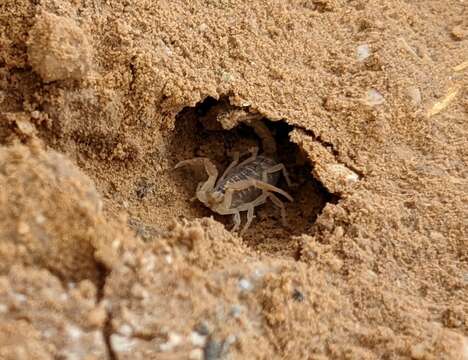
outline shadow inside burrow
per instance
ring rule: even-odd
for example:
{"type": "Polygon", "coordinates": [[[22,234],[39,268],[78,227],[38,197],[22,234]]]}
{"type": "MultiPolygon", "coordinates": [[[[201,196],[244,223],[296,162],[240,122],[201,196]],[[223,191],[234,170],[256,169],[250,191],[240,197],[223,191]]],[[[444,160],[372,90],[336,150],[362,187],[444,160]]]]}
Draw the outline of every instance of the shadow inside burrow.
{"type": "MultiPolygon", "coordinates": [[[[280,210],[270,201],[255,208],[255,217],[247,231],[242,236],[245,243],[255,250],[272,254],[298,258],[301,243],[294,236],[311,233],[315,220],[327,203],[337,203],[336,195],[331,194],[313,177],[309,161],[298,146],[290,141],[289,134],[294,128],[283,121],[273,121],[262,119],[274,137],[277,145],[277,159],[285,165],[293,185],[289,188],[282,175],[277,186],[286,191],[293,197],[294,201],[290,202],[283,198],[286,210],[287,226],[282,226],[280,210]]],[[[262,143],[252,128],[246,124],[241,124],[230,130],[225,130],[220,126],[213,126],[213,122],[207,121],[207,115],[214,106],[230,106],[227,99],[216,100],[212,98],[208,98],[195,107],[184,108],[177,116],[174,131],[170,140],[170,150],[175,164],[180,161],[197,157],[207,157],[217,166],[220,175],[231,162],[233,151],[245,152],[251,146],[258,146],[262,154],[262,143]]],[[[198,217],[212,216],[216,220],[224,224],[229,231],[233,225],[232,215],[224,216],[215,213],[196,200],[191,200],[195,195],[197,183],[208,178],[204,168],[188,166],[174,171],[174,184],[179,188],[190,207],[198,217]]],[[[246,220],[246,214],[244,211],[241,215],[243,227],[246,220]]]]}

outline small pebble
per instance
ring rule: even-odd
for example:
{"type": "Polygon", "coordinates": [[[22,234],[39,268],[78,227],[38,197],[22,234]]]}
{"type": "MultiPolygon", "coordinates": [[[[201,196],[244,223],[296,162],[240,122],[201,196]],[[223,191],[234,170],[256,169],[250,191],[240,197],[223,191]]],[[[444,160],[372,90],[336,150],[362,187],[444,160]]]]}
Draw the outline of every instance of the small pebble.
{"type": "Polygon", "coordinates": [[[206,341],[206,336],[202,335],[195,331],[192,331],[190,335],[190,340],[193,346],[199,347],[203,347],[205,345],[206,341]]]}
{"type": "Polygon", "coordinates": [[[123,324],[123,325],[119,327],[118,332],[122,335],[127,337],[131,337],[133,333],[133,330],[131,326],[127,324],[123,324]]]}
{"type": "Polygon", "coordinates": [[[237,337],[236,336],[231,334],[224,340],[222,347],[221,353],[223,354],[227,353],[231,345],[235,343],[237,341],[237,337]]]}
{"type": "Polygon", "coordinates": [[[364,100],[367,105],[371,106],[375,106],[383,104],[385,100],[383,96],[380,92],[373,88],[372,88],[367,91],[365,100],[364,100]]]}
{"type": "Polygon", "coordinates": [[[80,328],[79,328],[75,326],[71,325],[66,328],[66,331],[68,335],[72,340],[76,340],[80,339],[83,333],[80,328]]]}
{"type": "Polygon", "coordinates": [[[110,342],[113,350],[118,353],[131,351],[136,344],[135,340],[116,334],[112,334],[110,338],[110,342]]]}
{"type": "Polygon", "coordinates": [[[249,291],[251,290],[253,286],[251,282],[249,280],[245,279],[241,279],[239,282],[239,287],[240,287],[242,291],[249,291]]]}
{"type": "Polygon", "coordinates": [[[364,44],[357,46],[356,53],[357,59],[358,61],[362,61],[369,57],[371,52],[369,46],[370,45],[364,44]]]}
{"type": "Polygon", "coordinates": [[[204,360],[217,360],[221,358],[222,352],[222,345],[220,342],[213,339],[209,339],[205,346],[203,350],[204,358],[204,360]]]}
{"type": "Polygon", "coordinates": [[[302,292],[297,289],[294,289],[293,294],[293,296],[292,294],[294,300],[298,302],[303,302],[304,300],[304,296],[302,292]]]}
{"type": "Polygon", "coordinates": [[[242,312],[242,307],[239,305],[236,305],[232,306],[230,313],[234,318],[239,318],[242,312]]]}
{"type": "Polygon", "coordinates": [[[418,87],[414,86],[409,86],[407,89],[407,94],[409,98],[410,98],[413,105],[417,105],[421,103],[422,99],[421,93],[418,87]]]}
{"type": "Polygon", "coordinates": [[[205,336],[209,335],[211,333],[210,326],[209,324],[204,321],[201,322],[195,326],[194,330],[199,334],[205,336]]]}
{"type": "Polygon", "coordinates": [[[164,352],[167,352],[172,350],[182,342],[182,336],[176,333],[172,332],[168,334],[168,340],[166,343],[160,344],[160,350],[164,352]]]}

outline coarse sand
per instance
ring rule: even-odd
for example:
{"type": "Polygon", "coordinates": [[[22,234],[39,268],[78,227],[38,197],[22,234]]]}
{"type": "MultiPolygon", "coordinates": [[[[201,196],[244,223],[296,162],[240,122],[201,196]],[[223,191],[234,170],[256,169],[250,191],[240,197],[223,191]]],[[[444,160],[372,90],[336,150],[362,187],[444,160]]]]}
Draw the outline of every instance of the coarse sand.
{"type": "Polygon", "coordinates": [[[468,3],[463,0],[381,0],[293,0],[275,1],[209,0],[179,1],[0,0],[0,359],[163,359],[215,360],[220,359],[367,359],[468,360],[468,3]],[[279,209],[270,201],[256,209],[253,223],[243,236],[231,231],[232,219],[215,213],[193,197],[198,183],[207,176],[201,167],[173,169],[180,160],[208,156],[221,172],[229,164],[235,151],[243,152],[255,145],[266,151],[268,143],[236,113],[258,114],[276,142],[277,160],[284,163],[294,185],[289,187],[283,179],[277,184],[292,195],[294,202],[285,201],[287,224],[283,226],[279,209]]]}

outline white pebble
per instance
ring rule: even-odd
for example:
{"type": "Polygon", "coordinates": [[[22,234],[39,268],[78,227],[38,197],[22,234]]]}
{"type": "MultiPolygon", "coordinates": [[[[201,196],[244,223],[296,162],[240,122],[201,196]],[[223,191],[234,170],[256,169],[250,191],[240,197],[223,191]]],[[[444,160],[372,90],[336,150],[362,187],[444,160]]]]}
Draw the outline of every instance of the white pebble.
{"type": "Polygon", "coordinates": [[[81,329],[75,326],[71,325],[69,325],[66,330],[69,337],[73,340],[78,340],[81,338],[82,334],[83,333],[81,329]]]}
{"type": "Polygon", "coordinates": [[[167,342],[160,345],[160,350],[164,352],[167,352],[172,350],[182,342],[182,338],[179,334],[171,332],[168,336],[168,340],[167,342]]]}
{"type": "Polygon", "coordinates": [[[382,104],[386,101],[385,100],[383,96],[380,92],[373,88],[372,88],[367,91],[366,96],[365,102],[370,106],[374,106],[382,104]]]}
{"type": "Polygon", "coordinates": [[[369,46],[370,45],[364,44],[360,45],[359,45],[356,50],[356,54],[358,61],[362,61],[369,57],[371,52],[369,46]]]}
{"type": "Polygon", "coordinates": [[[131,326],[127,324],[123,324],[123,325],[119,327],[118,332],[122,335],[127,337],[131,337],[133,333],[133,330],[131,326]]]}
{"type": "Polygon", "coordinates": [[[241,279],[239,282],[239,287],[244,291],[248,291],[252,289],[252,284],[249,280],[245,279],[241,279]]]}
{"type": "Polygon", "coordinates": [[[359,176],[354,172],[342,164],[333,164],[329,166],[328,170],[333,174],[335,178],[339,179],[343,179],[346,184],[351,184],[356,182],[359,180],[359,176]]]}
{"type": "Polygon", "coordinates": [[[190,333],[190,340],[193,346],[199,347],[203,347],[205,345],[206,341],[206,336],[204,336],[195,331],[190,333]]]}
{"type": "Polygon", "coordinates": [[[233,82],[235,79],[234,75],[228,72],[223,71],[221,75],[222,81],[225,82],[233,82]]]}
{"type": "Polygon", "coordinates": [[[127,337],[116,334],[112,334],[110,338],[110,342],[113,350],[118,353],[123,352],[127,352],[131,351],[136,344],[135,340],[127,338],[127,337]]]}
{"type": "Polygon", "coordinates": [[[236,305],[232,306],[230,313],[234,318],[239,318],[242,312],[242,307],[239,305],[236,305]]]}
{"type": "Polygon", "coordinates": [[[421,93],[418,87],[414,86],[411,86],[407,88],[407,94],[410,98],[413,105],[417,105],[421,103],[422,99],[421,93]]]}
{"type": "Polygon", "coordinates": [[[21,303],[25,302],[27,301],[27,297],[23,294],[14,292],[13,295],[16,300],[21,303]]]}
{"type": "Polygon", "coordinates": [[[345,177],[345,181],[348,183],[354,183],[358,181],[359,179],[358,175],[355,173],[351,173],[353,174],[349,174],[345,177]]]}

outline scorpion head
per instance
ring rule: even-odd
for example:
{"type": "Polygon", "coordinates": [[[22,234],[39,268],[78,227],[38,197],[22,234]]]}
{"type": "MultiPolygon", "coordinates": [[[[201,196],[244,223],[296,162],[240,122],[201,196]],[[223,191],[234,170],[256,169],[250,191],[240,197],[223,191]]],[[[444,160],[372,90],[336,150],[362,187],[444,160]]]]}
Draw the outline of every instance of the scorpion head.
{"type": "Polygon", "coordinates": [[[212,209],[216,207],[218,205],[223,201],[224,197],[223,193],[219,191],[209,191],[205,192],[200,192],[197,194],[197,198],[208,207],[212,209]]]}

